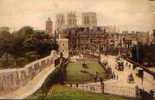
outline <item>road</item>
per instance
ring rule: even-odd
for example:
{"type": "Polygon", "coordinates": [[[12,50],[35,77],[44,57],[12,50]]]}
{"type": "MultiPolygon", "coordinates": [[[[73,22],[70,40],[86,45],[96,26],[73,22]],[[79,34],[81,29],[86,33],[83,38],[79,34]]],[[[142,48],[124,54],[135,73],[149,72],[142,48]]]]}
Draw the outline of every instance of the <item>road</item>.
{"type": "Polygon", "coordinates": [[[109,80],[109,84],[110,82],[113,83],[115,81],[115,85],[119,86],[134,87],[137,85],[138,87],[147,91],[148,93],[151,89],[155,89],[155,81],[150,81],[144,78],[143,83],[143,85],[141,79],[136,76],[134,70],[133,70],[128,67],[124,66],[124,71],[119,71],[115,69],[116,65],[117,67],[116,56],[112,56],[108,55],[110,56],[102,56],[102,57],[103,60],[107,60],[108,64],[112,69],[113,72],[117,75],[118,75],[118,80],[113,80],[109,80]],[[134,77],[135,82],[134,80],[134,83],[128,83],[127,81],[129,73],[130,74],[132,73],[134,77]]]}

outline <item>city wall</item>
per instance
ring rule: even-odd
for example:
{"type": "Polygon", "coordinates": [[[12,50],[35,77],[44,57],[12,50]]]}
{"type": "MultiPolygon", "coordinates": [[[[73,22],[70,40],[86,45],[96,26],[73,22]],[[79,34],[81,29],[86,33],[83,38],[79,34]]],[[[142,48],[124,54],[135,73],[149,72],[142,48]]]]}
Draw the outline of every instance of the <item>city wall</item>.
{"type": "Polygon", "coordinates": [[[52,64],[54,64],[55,55],[53,50],[51,54],[51,55],[48,56],[39,60],[33,62],[29,64],[25,65],[25,67],[16,69],[10,69],[0,70],[0,95],[1,95],[12,92],[16,90],[25,85],[30,81],[39,73],[48,66],[52,64]]]}
{"type": "Polygon", "coordinates": [[[139,67],[143,69],[144,71],[144,78],[150,81],[154,81],[154,76],[152,72],[147,70],[148,69],[144,69],[142,65],[141,67],[139,64],[139,66],[135,63],[131,61],[124,59],[122,59],[124,63],[125,68],[126,67],[128,67],[134,72],[136,72],[136,67],[139,67]]]}
{"type": "Polygon", "coordinates": [[[122,58],[121,60],[123,61],[125,67],[128,67],[133,74],[136,74],[137,72],[136,68],[138,67],[142,69],[143,69],[144,75],[143,74],[143,79],[144,83],[143,82],[143,86],[146,87],[147,87],[147,91],[151,91],[150,90],[155,88],[155,84],[154,86],[155,82],[155,74],[147,69],[143,66],[134,62],[127,59],[122,58]],[[150,86],[145,86],[146,84],[144,84],[145,82],[146,83],[146,81],[149,85],[150,86]]]}

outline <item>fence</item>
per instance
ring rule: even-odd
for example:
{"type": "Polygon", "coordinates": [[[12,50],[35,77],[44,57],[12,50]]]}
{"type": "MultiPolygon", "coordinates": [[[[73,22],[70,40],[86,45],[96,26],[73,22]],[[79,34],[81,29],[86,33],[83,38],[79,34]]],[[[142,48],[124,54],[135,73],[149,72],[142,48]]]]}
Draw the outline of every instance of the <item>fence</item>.
{"type": "Polygon", "coordinates": [[[96,82],[98,83],[88,83],[84,84],[86,83],[80,84],[70,84],[72,83],[68,84],[67,85],[67,86],[81,90],[86,91],[98,93],[103,93],[103,88],[101,84],[99,83],[101,82],[96,82]]]}
{"type": "Polygon", "coordinates": [[[104,93],[112,94],[117,95],[129,97],[136,97],[136,88],[134,87],[127,87],[123,86],[125,87],[119,86],[108,84],[104,84],[104,93]]]}
{"type": "Polygon", "coordinates": [[[95,83],[91,83],[81,84],[67,84],[67,86],[78,89],[80,90],[93,92],[98,93],[105,93],[115,95],[123,96],[127,97],[131,97],[135,98],[136,96],[136,88],[134,87],[127,87],[123,86],[125,87],[119,86],[108,84],[106,84],[102,83],[102,84],[99,82],[95,83]]]}

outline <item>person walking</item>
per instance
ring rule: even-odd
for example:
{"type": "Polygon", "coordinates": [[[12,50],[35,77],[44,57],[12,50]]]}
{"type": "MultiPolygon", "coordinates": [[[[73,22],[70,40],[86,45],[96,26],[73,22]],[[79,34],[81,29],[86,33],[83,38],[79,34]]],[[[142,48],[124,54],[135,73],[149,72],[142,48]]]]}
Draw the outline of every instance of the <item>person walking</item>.
{"type": "Polygon", "coordinates": [[[115,79],[115,73],[113,71],[112,75],[112,79],[115,79]]]}
{"type": "Polygon", "coordinates": [[[117,81],[119,77],[118,76],[117,74],[117,81]]]}

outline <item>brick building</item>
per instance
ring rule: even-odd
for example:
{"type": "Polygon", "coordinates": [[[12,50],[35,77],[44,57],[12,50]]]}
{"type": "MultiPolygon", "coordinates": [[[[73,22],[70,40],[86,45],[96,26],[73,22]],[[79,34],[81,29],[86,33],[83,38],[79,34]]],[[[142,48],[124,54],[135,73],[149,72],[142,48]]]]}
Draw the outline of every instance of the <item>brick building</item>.
{"type": "Polygon", "coordinates": [[[76,27],[72,28],[69,28],[65,29],[60,33],[64,38],[68,38],[69,40],[69,50],[71,54],[82,52],[82,53],[86,52],[97,53],[101,52],[110,51],[115,49],[115,50],[119,48],[121,43],[121,37],[119,40],[119,36],[121,36],[117,33],[106,33],[105,30],[101,27],[92,27],[94,28],[86,27],[76,27]]]}

